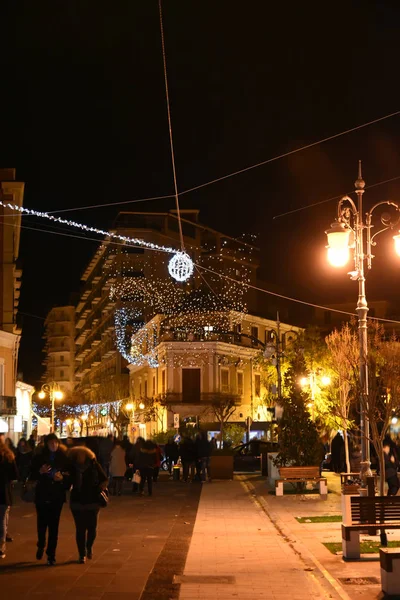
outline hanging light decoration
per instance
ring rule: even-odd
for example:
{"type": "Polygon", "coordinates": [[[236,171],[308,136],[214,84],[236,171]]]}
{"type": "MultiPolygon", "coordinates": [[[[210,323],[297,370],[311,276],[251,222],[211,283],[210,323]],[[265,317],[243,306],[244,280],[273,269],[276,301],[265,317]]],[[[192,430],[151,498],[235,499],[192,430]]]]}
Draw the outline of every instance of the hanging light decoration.
{"type": "Polygon", "coordinates": [[[185,252],[178,251],[171,259],[168,264],[168,269],[169,273],[176,281],[183,282],[187,281],[193,274],[194,266],[193,262],[189,255],[185,252]]]}

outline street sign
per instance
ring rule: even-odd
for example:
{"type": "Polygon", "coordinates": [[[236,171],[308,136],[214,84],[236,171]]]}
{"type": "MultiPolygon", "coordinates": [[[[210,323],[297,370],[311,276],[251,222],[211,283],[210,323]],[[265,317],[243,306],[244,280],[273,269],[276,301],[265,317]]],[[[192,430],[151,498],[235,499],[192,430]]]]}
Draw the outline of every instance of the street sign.
{"type": "Polygon", "coordinates": [[[180,443],[181,439],[181,438],[180,434],[176,434],[174,437],[174,442],[178,444],[180,443]]]}
{"type": "Polygon", "coordinates": [[[180,414],[176,413],[174,415],[174,428],[179,429],[179,415],[180,414]]]}

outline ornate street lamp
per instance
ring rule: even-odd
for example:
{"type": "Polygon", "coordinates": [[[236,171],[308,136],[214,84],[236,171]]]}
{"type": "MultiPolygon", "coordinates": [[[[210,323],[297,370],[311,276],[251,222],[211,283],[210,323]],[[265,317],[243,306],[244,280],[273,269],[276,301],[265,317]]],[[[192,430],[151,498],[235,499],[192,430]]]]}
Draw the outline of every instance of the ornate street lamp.
{"type": "MultiPolygon", "coordinates": [[[[360,408],[361,441],[362,447],[362,460],[369,463],[370,459],[369,434],[369,424],[366,409],[368,398],[368,367],[367,362],[368,346],[367,315],[369,310],[366,297],[364,264],[367,263],[367,268],[371,270],[373,254],[372,249],[376,244],[375,238],[381,233],[394,228],[400,221],[400,205],[390,201],[381,201],[374,205],[371,210],[365,213],[365,223],[363,212],[363,198],[365,183],[362,178],[361,161],[359,161],[358,178],[355,183],[355,192],[357,196],[357,203],[347,196],[342,197],[338,203],[338,214],[336,220],[326,232],[328,239],[328,260],[333,266],[342,267],[347,263],[350,256],[350,250],[354,248],[354,270],[349,273],[352,280],[358,281],[358,300],[356,310],[358,316],[359,332],[359,374],[361,395],[360,408]],[[384,205],[391,207],[392,214],[383,213],[380,218],[380,222],[384,226],[372,235],[372,219],[377,208],[384,205]],[[364,245],[364,229],[366,233],[366,242],[364,245]]],[[[400,255],[400,233],[394,236],[396,253],[400,255]]]]}
{"type": "Polygon", "coordinates": [[[39,399],[44,399],[48,394],[50,399],[51,405],[51,432],[55,432],[55,400],[62,400],[64,397],[64,395],[60,388],[59,384],[56,382],[49,382],[51,383],[46,383],[42,385],[41,390],[38,394],[39,399]]]}

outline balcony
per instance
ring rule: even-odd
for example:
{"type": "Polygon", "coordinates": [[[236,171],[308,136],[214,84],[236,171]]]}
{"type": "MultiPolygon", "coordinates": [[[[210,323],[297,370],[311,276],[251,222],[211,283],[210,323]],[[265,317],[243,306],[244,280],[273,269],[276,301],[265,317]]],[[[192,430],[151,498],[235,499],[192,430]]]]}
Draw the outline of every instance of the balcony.
{"type": "Polygon", "coordinates": [[[15,416],[17,413],[17,402],[15,396],[0,396],[0,416],[15,416]]]}
{"type": "Polygon", "coordinates": [[[237,406],[241,405],[241,396],[236,394],[216,392],[214,393],[203,393],[191,395],[188,393],[184,393],[186,394],[169,392],[164,395],[162,395],[158,398],[161,404],[165,405],[178,403],[189,404],[219,405],[223,406],[227,404],[231,404],[237,406]]]}
{"type": "Polygon", "coordinates": [[[159,341],[164,342],[219,342],[257,349],[263,349],[265,344],[253,336],[244,333],[230,332],[223,332],[215,330],[211,331],[205,331],[200,334],[185,330],[171,329],[161,329],[159,341]]]}

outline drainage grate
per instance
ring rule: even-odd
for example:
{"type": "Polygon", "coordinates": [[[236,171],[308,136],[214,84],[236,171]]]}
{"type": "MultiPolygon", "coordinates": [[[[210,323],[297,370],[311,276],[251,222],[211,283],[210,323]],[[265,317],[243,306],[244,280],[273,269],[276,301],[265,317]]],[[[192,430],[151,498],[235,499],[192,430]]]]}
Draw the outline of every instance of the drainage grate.
{"type": "Polygon", "coordinates": [[[234,576],[215,576],[193,575],[174,575],[173,582],[175,584],[235,584],[236,580],[234,576]]]}
{"type": "Polygon", "coordinates": [[[351,585],[365,585],[380,584],[380,580],[378,578],[374,577],[351,577],[347,578],[338,578],[339,580],[342,584],[351,585]]]}

